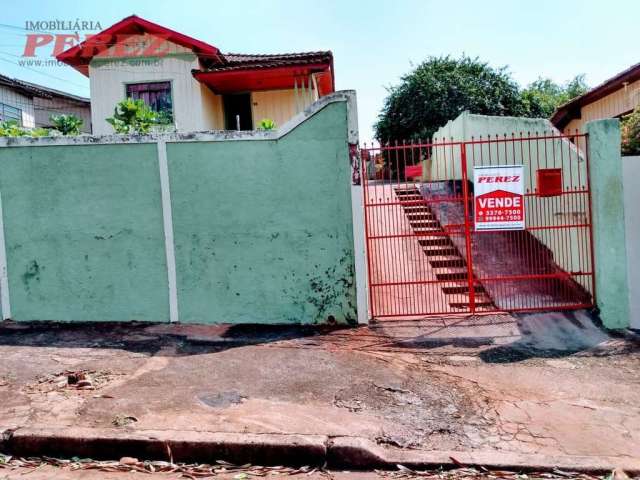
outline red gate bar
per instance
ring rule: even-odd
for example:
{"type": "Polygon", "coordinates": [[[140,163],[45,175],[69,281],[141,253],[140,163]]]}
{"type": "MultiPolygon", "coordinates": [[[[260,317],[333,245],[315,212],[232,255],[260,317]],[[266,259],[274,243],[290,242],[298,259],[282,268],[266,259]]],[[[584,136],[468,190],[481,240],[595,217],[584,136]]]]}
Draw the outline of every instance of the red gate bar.
{"type": "Polygon", "coordinates": [[[431,143],[416,142],[378,146],[364,146],[361,150],[370,305],[372,317],[401,317],[505,311],[559,310],[592,307],[595,301],[591,216],[591,198],[586,135],[576,133],[572,135],[527,133],[480,138],[462,142],[442,139],[431,143]],[[474,223],[473,167],[488,167],[522,165],[524,172],[524,195],[525,229],[517,231],[476,230],[474,223]]]}

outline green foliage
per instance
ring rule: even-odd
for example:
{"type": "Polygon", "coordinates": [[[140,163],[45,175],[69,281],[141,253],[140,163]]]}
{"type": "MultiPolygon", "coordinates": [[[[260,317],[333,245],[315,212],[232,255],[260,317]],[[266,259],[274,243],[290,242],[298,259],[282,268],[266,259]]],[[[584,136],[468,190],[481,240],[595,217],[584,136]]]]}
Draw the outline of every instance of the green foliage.
{"type": "Polygon", "coordinates": [[[261,120],[259,125],[258,128],[260,130],[273,130],[277,127],[275,122],[271,119],[266,118],[261,120]]]}
{"type": "Polygon", "coordinates": [[[376,138],[383,143],[398,140],[431,139],[436,130],[465,111],[477,114],[501,116],[550,117],[556,107],[585,92],[588,88],[582,75],[577,76],[565,85],[558,85],[548,79],[539,79],[522,91],[504,67],[496,69],[476,58],[463,56],[458,59],[450,57],[431,57],[401,78],[401,83],[390,89],[375,127],[376,138]]]}
{"type": "Polygon", "coordinates": [[[7,121],[0,122],[0,137],[19,137],[28,135],[28,131],[19,126],[18,122],[14,120],[9,120],[7,121]]]}
{"type": "Polygon", "coordinates": [[[518,85],[504,68],[495,69],[477,59],[464,56],[458,59],[447,57],[430,57],[410,73],[402,77],[400,84],[389,89],[389,93],[375,127],[376,137],[382,142],[407,139],[430,139],[437,129],[466,110],[479,114],[492,115],[510,115],[521,116],[527,114],[527,109],[522,99],[518,85]]]}
{"type": "Polygon", "coordinates": [[[59,132],[63,135],[78,135],[81,133],[80,129],[83,123],[83,120],[72,114],[62,114],[58,115],[54,115],[50,116],[50,120],[52,124],[54,129],[59,132]]]}
{"type": "Polygon", "coordinates": [[[21,137],[30,136],[36,138],[50,136],[51,134],[50,130],[43,128],[39,128],[27,129],[19,126],[15,120],[6,121],[0,122],[0,137],[21,137]]]}
{"type": "Polygon", "coordinates": [[[113,117],[107,118],[106,121],[113,126],[116,133],[123,134],[148,134],[152,126],[160,124],[158,114],[152,110],[144,101],[140,99],[136,100],[128,98],[119,102],[115,107],[113,117]]]}
{"type": "Polygon", "coordinates": [[[633,112],[622,119],[621,126],[621,149],[623,155],[640,155],[640,105],[633,112]]]}
{"type": "Polygon", "coordinates": [[[558,84],[549,79],[540,78],[529,85],[522,93],[522,97],[528,111],[528,116],[544,118],[549,118],[559,106],[586,92],[589,88],[586,83],[584,75],[577,75],[574,79],[563,85],[558,84]]]}
{"type": "Polygon", "coordinates": [[[32,137],[37,138],[49,136],[51,135],[51,131],[45,128],[35,128],[31,130],[30,129],[29,133],[32,137]]]}

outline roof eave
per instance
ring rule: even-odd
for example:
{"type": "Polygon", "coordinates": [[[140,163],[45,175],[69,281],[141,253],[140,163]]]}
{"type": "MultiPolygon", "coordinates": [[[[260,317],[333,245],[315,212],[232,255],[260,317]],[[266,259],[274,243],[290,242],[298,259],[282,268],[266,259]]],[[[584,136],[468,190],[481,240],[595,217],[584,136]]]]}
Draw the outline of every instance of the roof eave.
{"type": "MultiPolygon", "coordinates": [[[[137,27],[143,32],[159,35],[167,35],[167,40],[191,49],[195,54],[216,59],[222,63],[220,51],[218,48],[196,39],[144,19],[135,15],[127,17],[79,44],[57,55],[56,59],[71,66],[88,77],[88,65],[93,57],[96,46],[97,47],[95,39],[101,37],[104,42],[104,35],[115,35],[125,30],[133,27],[137,27]],[[83,56],[82,53],[87,51],[91,49],[92,54],[88,56],[83,56]]],[[[124,34],[134,35],[138,32],[127,32],[124,34]]],[[[117,42],[108,43],[109,47],[117,42]]]]}
{"type": "Polygon", "coordinates": [[[561,129],[569,123],[573,118],[565,119],[571,116],[571,112],[575,110],[579,111],[584,106],[607,96],[615,91],[620,89],[626,83],[631,83],[640,80],[640,62],[609,79],[580,96],[573,99],[558,107],[552,115],[550,120],[556,127],[561,129]],[[561,124],[566,120],[567,123],[561,124]]]}

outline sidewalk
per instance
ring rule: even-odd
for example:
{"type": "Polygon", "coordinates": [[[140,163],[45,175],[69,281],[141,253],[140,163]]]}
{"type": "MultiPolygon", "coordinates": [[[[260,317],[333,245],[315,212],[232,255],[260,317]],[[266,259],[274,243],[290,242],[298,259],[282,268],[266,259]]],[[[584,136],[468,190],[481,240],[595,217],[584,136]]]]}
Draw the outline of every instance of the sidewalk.
{"type": "Polygon", "coordinates": [[[252,454],[264,462],[328,461],[349,466],[383,466],[391,461],[416,466],[452,463],[451,456],[461,463],[608,470],[614,467],[640,471],[640,344],[630,336],[612,338],[595,326],[585,313],[514,316],[507,315],[387,322],[354,329],[335,330],[293,327],[209,326],[124,324],[66,325],[28,325],[5,323],[0,328],[0,430],[5,431],[5,449],[17,449],[26,454],[68,450],[69,455],[99,456],[99,449],[119,456],[119,449],[138,448],[141,453],[167,460],[167,444],[176,458],[239,461],[252,454]],[[68,375],[88,375],[85,384],[68,385],[68,375]]]}

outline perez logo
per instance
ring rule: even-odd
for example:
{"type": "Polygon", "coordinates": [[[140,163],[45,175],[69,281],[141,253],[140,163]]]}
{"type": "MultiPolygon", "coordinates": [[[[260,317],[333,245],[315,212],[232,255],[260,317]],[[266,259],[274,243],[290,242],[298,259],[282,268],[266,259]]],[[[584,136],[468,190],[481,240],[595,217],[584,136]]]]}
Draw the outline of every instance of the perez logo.
{"type": "Polygon", "coordinates": [[[515,175],[513,176],[479,176],[478,183],[517,183],[521,180],[519,175],[515,175]]]}

